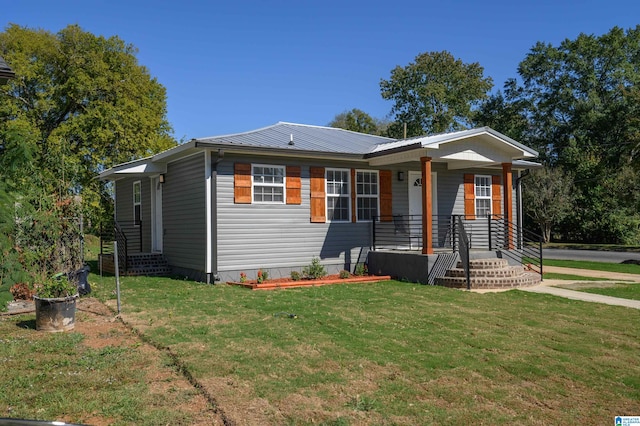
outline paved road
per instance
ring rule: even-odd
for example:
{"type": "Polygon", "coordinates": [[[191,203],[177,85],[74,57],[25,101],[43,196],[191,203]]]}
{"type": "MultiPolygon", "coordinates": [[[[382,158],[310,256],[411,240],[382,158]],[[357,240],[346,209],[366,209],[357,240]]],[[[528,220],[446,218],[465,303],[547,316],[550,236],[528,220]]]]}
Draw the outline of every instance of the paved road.
{"type": "Polygon", "coordinates": [[[620,263],[626,260],[636,260],[640,261],[640,253],[628,252],[599,251],[591,250],[558,249],[543,249],[543,259],[573,260],[596,261],[614,263],[620,263]]]}

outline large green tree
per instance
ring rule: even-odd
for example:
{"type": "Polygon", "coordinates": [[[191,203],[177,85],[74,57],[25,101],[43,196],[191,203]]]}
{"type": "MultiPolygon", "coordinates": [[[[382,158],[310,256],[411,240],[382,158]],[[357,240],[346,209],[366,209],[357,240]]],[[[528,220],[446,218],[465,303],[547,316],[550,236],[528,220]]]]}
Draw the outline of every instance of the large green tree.
{"type": "Polygon", "coordinates": [[[94,212],[100,208],[100,198],[105,196],[105,187],[94,178],[97,173],[115,164],[149,155],[176,145],[166,115],[166,93],[164,88],[136,58],[136,49],[116,36],[108,38],[91,34],[72,24],[56,34],[43,30],[36,30],[10,24],[4,33],[0,33],[0,55],[10,64],[16,75],[7,85],[0,87],[0,137],[9,143],[29,145],[27,152],[32,152],[35,168],[46,193],[81,193],[88,210],[94,212]],[[20,134],[21,138],[9,138],[8,134],[20,134]]]}
{"type": "Polygon", "coordinates": [[[347,130],[363,133],[376,135],[380,135],[384,133],[388,125],[387,121],[374,118],[365,112],[354,107],[353,109],[337,114],[334,118],[328,125],[335,128],[341,128],[347,130]]]}
{"type": "Polygon", "coordinates": [[[392,113],[394,122],[388,129],[391,137],[403,137],[405,123],[408,137],[429,133],[437,133],[465,128],[470,124],[475,106],[479,105],[493,85],[491,77],[484,77],[484,68],[477,63],[464,63],[447,51],[421,53],[405,67],[397,66],[392,70],[389,80],[382,79],[380,83],[382,98],[393,101],[392,113]]]}

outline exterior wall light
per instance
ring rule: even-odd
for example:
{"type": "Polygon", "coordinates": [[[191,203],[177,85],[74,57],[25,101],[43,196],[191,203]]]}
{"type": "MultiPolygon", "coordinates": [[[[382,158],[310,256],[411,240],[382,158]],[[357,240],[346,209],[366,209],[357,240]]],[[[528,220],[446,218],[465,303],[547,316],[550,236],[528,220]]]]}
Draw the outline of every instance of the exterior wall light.
{"type": "Polygon", "coordinates": [[[164,184],[165,182],[165,174],[160,174],[159,177],[159,182],[160,184],[164,184]]]}
{"type": "Polygon", "coordinates": [[[405,177],[405,175],[404,171],[398,171],[397,173],[397,177],[398,181],[404,181],[405,177]]]}

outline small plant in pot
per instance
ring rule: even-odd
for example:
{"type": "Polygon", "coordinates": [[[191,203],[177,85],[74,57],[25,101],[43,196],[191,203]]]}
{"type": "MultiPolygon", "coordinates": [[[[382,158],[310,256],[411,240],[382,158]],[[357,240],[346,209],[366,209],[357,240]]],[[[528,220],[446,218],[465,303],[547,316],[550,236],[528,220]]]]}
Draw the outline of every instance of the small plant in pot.
{"type": "Polygon", "coordinates": [[[42,331],[55,332],[59,332],[72,330],[75,326],[75,320],[76,302],[79,296],[76,285],[70,282],[65,274],[60,273],[53,276],[53,277],[40,280],[34,286],[35,290],[35,294],[34,298],[36,310],[36,329],[42,331]]]}

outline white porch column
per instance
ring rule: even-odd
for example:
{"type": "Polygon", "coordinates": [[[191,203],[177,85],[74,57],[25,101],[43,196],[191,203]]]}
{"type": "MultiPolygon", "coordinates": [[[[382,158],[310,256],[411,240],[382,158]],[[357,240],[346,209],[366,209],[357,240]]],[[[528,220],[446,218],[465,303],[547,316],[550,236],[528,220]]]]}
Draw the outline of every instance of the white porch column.
{"type": "Polygon", "coordinates": [[[422,239],[423,243],[422,254],[433,254],[432,218],[433,213],[432,198],[431,165],[432,157],[421,157],[422,187],[422,239]]]}

